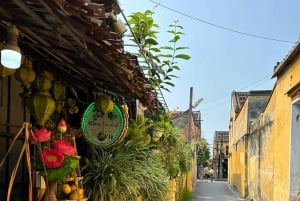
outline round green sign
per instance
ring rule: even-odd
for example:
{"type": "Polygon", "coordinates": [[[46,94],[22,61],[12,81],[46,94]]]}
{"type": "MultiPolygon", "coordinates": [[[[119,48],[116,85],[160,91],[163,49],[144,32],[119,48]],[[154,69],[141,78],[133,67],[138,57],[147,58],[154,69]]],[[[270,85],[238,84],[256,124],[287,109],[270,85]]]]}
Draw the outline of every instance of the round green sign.
{"type": "Polygon", "coordinates": [[[85,137],[88,142],[95,146],[99,148],[108,148],[120,142],[124,137],[127,129],[128,123],[127,115],[124,114],[122,110],[118,105],[114,103],[113,111],[107,114],[103,114],[97,111],[95,107],[93,102],[88,106],[83,115],[81,126],[85,137]]]}

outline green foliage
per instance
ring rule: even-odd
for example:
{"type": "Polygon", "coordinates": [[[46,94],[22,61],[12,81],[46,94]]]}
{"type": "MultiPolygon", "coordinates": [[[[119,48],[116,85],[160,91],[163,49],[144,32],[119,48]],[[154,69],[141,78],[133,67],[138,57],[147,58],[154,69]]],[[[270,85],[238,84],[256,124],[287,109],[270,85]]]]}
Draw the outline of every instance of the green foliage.
{"type": "Polygon", "coordinates": [[[86,194],[91,201],[108,201],[112,200],[125,201],[136,201],[137,196],[142,195],[144,201],[165,201],[168,188],[168,179],[177,177],[181,173],[189,172],[189,163],[191,156],[190,149],[190,145],[186,144],[182,130],[176,127],[173,127],[168,116],[161,115],[154,121],[139,115],[135,120],[130,120],[128,132],[135,131],[135,134],[127,135],[123,141],[117,146],[109,150],[98,150],[92,147],[82,171],[84,177],[83,184],[86,194]],[[151,128],[156,125],[155,121],[161,121],[165,121],[164,133],[157,142],[152,140],[151,128]],[[145,141],[146,137],[150,137],[150,140],[145,141]]]}
{"type": "Polygon", "coordinates": [[[192,192],[185,188],[182,193],[182,197],[181,197],[180,201],[191,201],[192,199],[192,192]]]}
{"type": "Polygon", "coordinates": [[[246,199],[246,201],[253,201],[253,200],[249,195],[246,199]]]}
{"type": "Polygon", "coordinates": [[[150,151],[138,149],[131,147],[127,147],[124,143],[119,146],[111,150],[102,150],[92,149],[91,154],[91,158],[86,159],[86,164],[83,168],[84,179],[83,183],[87,195],[91,201],[113,201],[117,200],[122,201],[136,201],[136,199],[139,195],[143,195],[143,200],[148,201],[152,200],[163,201],[165,200],[165,194],[168,188],[167,175],[163,167],[163,161],[157,156],[150,151]]]}
{"type": "Polygon", "coordinates": [[[174,21],[169,27],[170,28],[166,31],[171,35],[171,39],[168,41],[170,45],[164,46],[159,46],[159,43],[157,41],[157,36],[158,32],[154,30],[159,28],[158,24],[155,23],[152,17],[154,13],[148,9],[144,13],[140,12],[136,12],[130,15],[128,21],[135,37],[134,37],[133,41],[139,45],[140,49],[140,53],[139,57],[145,59],[148,65],[144,66],[141,66],[143,71],[148,75],[151,83],[154,89],[159,88],[169,91],[168,87],[173,87],[174,85],[172,79],[177,77],[173,72],[180,69],[177,59],[185,60],[191,59],[189,55],[176,52],[184,50],[189,48],[188,47],[178,46],[178,43],[184,33],[182,31],[183,27],[178,24],[178,21],[174,21]]]}
{"type": "Polygon", "coordinates": [[[166,164],[167,167],[169,167],[170,174],[171,178],[175,177],[180,173],[185,173],[189,171],[189,161],[191,157],[190,151],[190,147],[189,145],[185,143],[184,136],[182,130],[176,127],[170,127],[169,129],[165,130],[165,132],[161,140],[161,144],[160,148],[163,154],[164,160],[166,164]]]}
{"type": "Polygon", "coordinates": [[[198,157],[197,158],[197,165],[200,166],[202,165],[204,167],[210,165],[208,164],[209,162],[210,156],[210,152],[207,141],[204,139],[202,139],[196,143],[198,152],[197,153],[198,157]]]}
{"type": "Polygon", "coordinates": [[[138,115],[136,119],[130,119],[129,122],[128,131],[127,129],[126,144],[127,146],[144,147],[148,146],[151,142],[151,136],[149,132],[149,129],[154,125],[149,119],[145,118],[140,115],[138,115]]]}
{"type": "Polygon", "coordinates": [[[40,171],[41,175],[45,177],[47,181],[64,181],[65,177],[73,172],[79,165],[79,158],[74,156],[64,156],[65,158],[61,166],[57,168],[46,168],[43,163],[40,159],[37,160],[36,169],[40,171]]]}

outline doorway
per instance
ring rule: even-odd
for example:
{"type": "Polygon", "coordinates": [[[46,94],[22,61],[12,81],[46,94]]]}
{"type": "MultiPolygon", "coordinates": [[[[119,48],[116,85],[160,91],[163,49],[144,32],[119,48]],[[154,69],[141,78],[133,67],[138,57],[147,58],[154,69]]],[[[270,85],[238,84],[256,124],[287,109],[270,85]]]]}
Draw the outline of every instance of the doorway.
{"type": "Polygon", "coordinates": [[[292,102],[291,123],[291,140],[290,145],[291,143],[290,150],[290,195],[292,196],[296,195],[299,191],[300,187],[300,179],[299,181],[300,175],[300,170],[299,166],[300,162],[300,145],[299,147],[300,139],[300,98],[299,98],[292,102]]]}

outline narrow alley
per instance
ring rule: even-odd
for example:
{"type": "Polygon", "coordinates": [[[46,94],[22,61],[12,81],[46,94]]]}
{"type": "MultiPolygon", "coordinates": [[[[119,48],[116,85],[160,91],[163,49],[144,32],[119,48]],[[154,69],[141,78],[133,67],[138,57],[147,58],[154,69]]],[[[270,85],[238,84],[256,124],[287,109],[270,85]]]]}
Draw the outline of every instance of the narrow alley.
{"type": "Polygon", "coordinates": [[[244,201],[245,199],[240,197],[238,193],[225,181],[212,181],[214,182],[207,181],[202,181],[198,180],[195,187],[192,198],[192,201],[244,201]]]}

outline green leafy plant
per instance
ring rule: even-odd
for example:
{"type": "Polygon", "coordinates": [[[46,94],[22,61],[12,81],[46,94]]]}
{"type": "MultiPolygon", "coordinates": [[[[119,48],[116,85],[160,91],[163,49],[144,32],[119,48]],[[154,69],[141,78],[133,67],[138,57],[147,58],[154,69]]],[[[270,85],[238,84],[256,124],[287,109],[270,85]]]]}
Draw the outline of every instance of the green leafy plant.
{"type": "Polygon", "coordinates": [[[91,201],[135,201],[140,194],[145,201],[155,200],[160,201],[164,201],[167,190],[167,173],[164,169],[163,162],[160,157],[152,153],[151,151],[134,147],[130,147],[126,146],[126,143],[121,143],[119,146],[110,150],[103,150],[91,149],[91,158],[86,159],[86,164],[83,169],[84,178],[83,183],[87,195],[91,201]]]}
{"type": "Polygon", "coordinates": [[[246,199],[246,201],[253,201],[253,200],[249,195],[246,199]]]}
{"type": "Polygon", "coordinates": [[[170,177],[171,178],[177,177],[179,173],[185,173],[189,171],[189,161],[191,157],[190,150],[190,145],[185,143],[184,136],[182,130],[176,127],[171,126],[166,130],[161,140],[161,148],[166,166],[169,169],[170,177]]]}
{"type": "Polygon", "coordinates": [[[189,55],[177,52],[184,50],[189,48],[187,47],[177,45],[181,37],[184,33],[182,32],[183,28],[178,22],[179,21],[174,21],[169,27],[168,33],[171,35],[171,39],[168,41],[170,45],[163,46],[159,46],[157,39],[158,31],[154,30],[159,28],[158,24],[155,23],[152,17],[154,13],[149,10],[144,11],[146,12],[136,12],[131,14],[128,21],[131,27],[134,37],[133,42],[139,45],[139,57],[144,59],[148,65],[141,66],[143,71],[148,75],[153,88],[155,89],[159,88],[167,91],[171,91],[167,88],[174,85],[172,79],[177,77],[173,72],[180,69],[178,59],[188,60],[190,57],[189,55]]]}
{"type": "Polygon", "coordinates": [[[139,115],[135,118],[137,119],[130,119],[126,137],[126,145],[128,146],[143,147],[147,147],[151,142],[151,136],[149,130],[154,124],[153,123],[153,122],[146,118],[140,115],[139,115]]]}
{"type": "Polygon", "coordinates": [[[180,201],[191,201],[192,197],[192,192],[186,188],[184,189],[183,190],[180,201]]]}
{"type": "Polygon", "coordinates": [[[206,167],[209,166],[210,152],[207,141],[204,139],[202,139],[196,142],[197,150],[197,165],[200,166],[206,167]]]}

